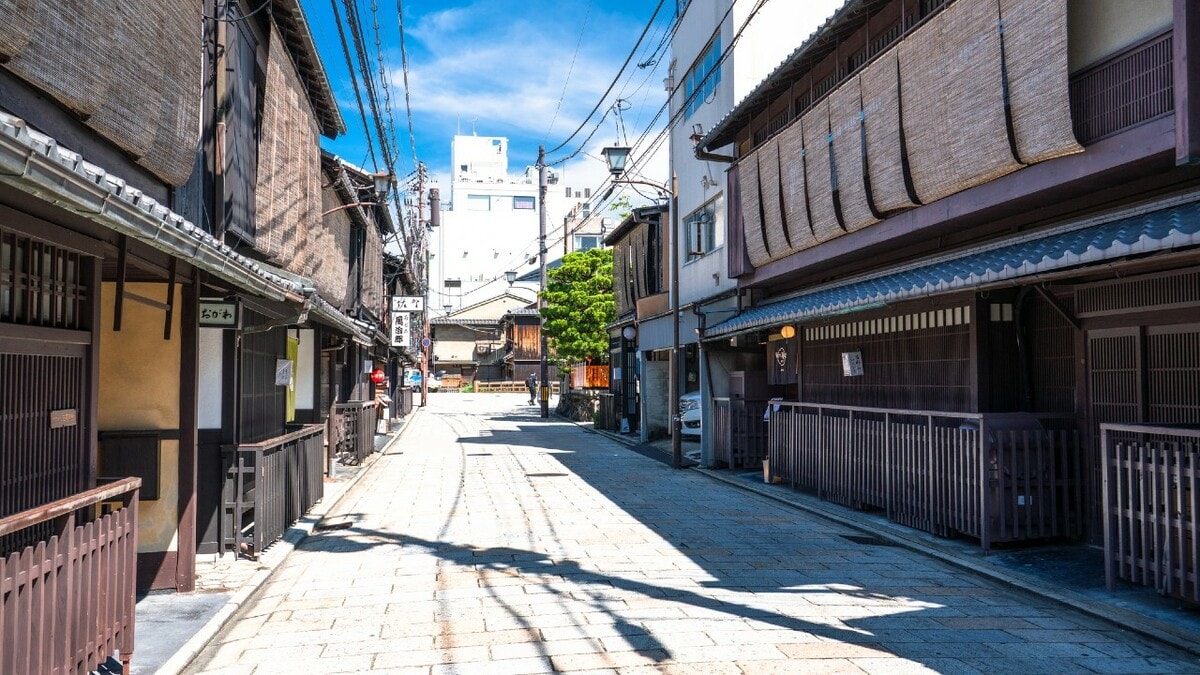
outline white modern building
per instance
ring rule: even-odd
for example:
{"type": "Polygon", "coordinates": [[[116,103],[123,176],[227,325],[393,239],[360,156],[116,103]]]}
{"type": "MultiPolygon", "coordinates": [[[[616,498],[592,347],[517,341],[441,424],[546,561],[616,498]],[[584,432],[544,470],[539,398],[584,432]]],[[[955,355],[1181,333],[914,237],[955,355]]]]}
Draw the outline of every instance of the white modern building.
{"type": "MultiPolygon", "coordinates": [[[[729,374],[747,369],[747,365],[719,353],[701,354],[697,332],[703,322],[710,326],[729,317],[738,306],[736,281],[728,277],[727,251],[724,245],[728,162],[721,156],[734,154],[731,147],[711,155],[697,154],[694,141],[728,114],[745,97],[842,4],[842,0],[821,0],[812,2],[736,3],[731,0],[678,0],[679,26],[672,41],[669,86],[671,93],[670,165],[677,178],[679,237],[674,246],[679,257],[679,336],[683,351],[678,392],[702,391],[702,419],[713,419],[709,407],[712,396],[729,396],[729,374]]],[[[673,344],[670,312],[639,325],[638,340],[644,364],[665,364],[665,353],[673,344]]],[[[712,442],[705,433],[704,448],[706,459],[712,442]]],[[[654,393],[643,391],[643,400],[654,393]]]]}
{"type": "MultiPolygon", "coordinates": [[[[511,174],[508,162],[508,138],[457,134],[453,139],[451,151],[452,182],[448,201],[443,193],[441,227],[433,233],[430,265],[430,305],[435,314],[456,311],[510,291],[505,273],[512,271],[519,277],[534,271],[534,282],[519,281],[510,288],[517,292],[524,288],[531,300],[537,289],[539,219],[538,204],[538,171],[533,165],[511,174]]],[[[554,259],[562,248],[565,217],[591,196],[590,189],[566,186],[558,170],[550,168],[547,183],[547,245],[549,259],[554,259]]],[[[568,233],[568,245],[574,246],[577,233],[568,233]]]]}

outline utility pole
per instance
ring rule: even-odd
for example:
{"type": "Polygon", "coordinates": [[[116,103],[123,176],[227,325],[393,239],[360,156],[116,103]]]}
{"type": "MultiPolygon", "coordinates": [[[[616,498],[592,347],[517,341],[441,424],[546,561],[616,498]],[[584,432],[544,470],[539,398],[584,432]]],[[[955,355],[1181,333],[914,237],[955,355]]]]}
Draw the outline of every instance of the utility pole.
{"type": "Polygon", "coordinates": [[[671,462],[674,469],[682,468],[681,432],[682,426],[681,414],[679,408],[681,365],[680,331],[679,260],[681,254],[678,206],[678,183],[677,176],[672,168],[670,204],[671,234],[670,233],[671,258],[670,275],[671,279],[670,304],[672,315],[672,347],[669,364],[669,409],[671,413],[671,462]]]}
{"type": "Polygon", "coordinates": [[[547,349],[548,345],[545,329],[545,319],[539,311],[545,306],[544,294],[547,286],[546,249],[547,225],[546,199],[547,193],[547,171],[544,146],[539,146],[537,165],[539,185],[539,250],[540,290],[538,298],[540,347],[540,418],[549,418],[549,394],[547,349]]]}
{"type": "Polygon", "coordinates": [[[427,406],[429,367],[432,352],[431,347],[429,315],[429,266],[428,233],[424,211],[425,167],[421,162],[417,168],[417,183],[418,197],[417,201],[418,217],[417,223],[421,242],[421,250],[420,254],[423,267],[423,275],[422,342],[421,392],[420,401],[421,408],[427,406]]]}

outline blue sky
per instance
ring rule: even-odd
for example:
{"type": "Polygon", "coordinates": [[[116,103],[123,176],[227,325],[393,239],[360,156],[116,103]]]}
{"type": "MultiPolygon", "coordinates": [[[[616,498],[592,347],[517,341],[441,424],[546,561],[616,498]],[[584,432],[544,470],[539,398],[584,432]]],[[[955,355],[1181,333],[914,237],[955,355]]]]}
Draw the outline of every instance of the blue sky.
{"type": "MultiPolygon", "coordinates": [[[[520,0],[434,1],[406,0],[403,19],[409,63],[408,80],[417,156],[444,185],[452,136],[456,133],[509,137],[511,172],[535,163],[539,143],[551,150],[567,139],[600,100],[659,4],[654,0],[520,0]]],[[[676,0],[667,0],[622,79],[600,108],[603,114],[617,97],[625,100],[621,119],[630,139],[648,128],[665,99],[663,85],[668,57],[665,45],[653,64],[655,48],[664,42],[676,0]]],[[[322,140],[323,146],[350,162],[370,168],[361,120],[329,0],[302,0],[349,133],[335,141],[322,140]]],[[[396,3],[375,1],[385,69],[389,74],[392,116],[399,150],[398,174],[404,175],[414,168],[405,110],[396,3]]],[[[616,118],[610,113],[584,151],[562,167],[567,170],[603,176],[603,165],[594,150],[618,137],[616,118]]],[[[370,57],[376,59],[375,35],[370,0],[358,0],[370,57]]],[[[598,126],[599,113],[569,145],[547,157],[552,163],[579,149],[586,134],[598,126]]],[[[378,73],[379,63],[372,61],[372,71],[378,73]]],[[[343,1],[335,0],[344,17],[343,1]]]]}

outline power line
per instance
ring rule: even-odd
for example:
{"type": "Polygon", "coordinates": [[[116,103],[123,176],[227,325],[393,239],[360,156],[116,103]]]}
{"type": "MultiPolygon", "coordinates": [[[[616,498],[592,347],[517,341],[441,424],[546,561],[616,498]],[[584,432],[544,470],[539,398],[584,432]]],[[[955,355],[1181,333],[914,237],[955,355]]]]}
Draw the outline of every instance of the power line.
{"type": "Polygon", "coordinates": [[[547,155],[560,150],[568,144],[579,134],[603,104],[621,77],[636,53],[638,48],[653,25],[666,0],[659,0],[654,12],[641,33],[633,49],[627,57],[617,74],[593,109],[584,119],[574,132],[555,148],[548,150],[547,155]]]}
{"type": "Polygon", "coordinates": [[[408,53],[406,47],[402,0],[397,0],[397,12],[400,48],[401,48],[402,69],[405,101],[409,137],[413,158],[414,166],[419,163],[415,139],[413,118],[410,94],[408,53]]]}
{"type": "Polygon", "coordinates": [[[553,115],[543,140],[544,145],[557,120],[558,115],[561,109],[568,87],[586,30],[593,2],[589,0],[583,21],[581,25],[580,32],[563,87],[553,115]]]}
{"type": "Polygon", "coordinates": [[[346,61],[353,90],[362,121],[367,148],[373,166],[379,166],[371,141],[371,135],[353,62],[338,9],[337,0],[330,0],[333,13],[338,31],[339,37],[346,61]]]}

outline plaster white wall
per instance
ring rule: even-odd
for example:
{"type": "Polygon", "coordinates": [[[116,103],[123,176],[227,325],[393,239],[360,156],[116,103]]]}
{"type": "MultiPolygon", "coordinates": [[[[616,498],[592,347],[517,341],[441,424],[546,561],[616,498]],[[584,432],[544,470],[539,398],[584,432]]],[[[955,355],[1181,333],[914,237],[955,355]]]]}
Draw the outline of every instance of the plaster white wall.
{"type": "Polygon", "coordinates": [[[200,328],[199,333],[199,359],[200,365],[198,383],[198,429],[220,429],[222,424],[222,391],[224,367],[224,329],[208,328],[200,328]]]}
{"type": "MultiPolygon", "coordinates": [[[[732,0],[691,0],[680,20],[680,25],[672,43],[672,78],[678,87],[671,101],[673,114],[686,104],[686,90],[681,82],[709,44],[718,25],[722,51],[728,51],[738,31],[746,25],[732,52],[721,65],[721,78],[713,96],[689,117],[683,118],[672,128],[670,138],[673,169],[678,178],[678,199],[681,233],[675,248],[680,252],[680,305],[686,306],[734,289],[737,282],[728,278],[727,252],[723,244],[726,213],[718,215],[716,249],[704,257],[688,261],[685,246],[687,239],[683,224],[685,217],[714,198],[722,197],[725,212],[729,205],[725,199],[727,164],[700,160],[695,157],[691,136],[697,126],[706,133],[758,85],[843,4],[843,0],[820,0],[767,3],[751,18],[754,3],[737,3],[726,18],[732,0]]],[[[680,336],[683,344],[695,341],[695,334],[680,336]]],[[[726,148],[718,154],[732,154],[732,148],[726,148]]]]}
{"type": "Polygon", "coordinates": [[[295,385],[296,389],[295,404],[296,409],[312,409],[314,405],[314,389],[316,364],[315,343],[315,332],[311,329],[300,329],[294,332],[294,337],[299,337],[298,360],[295,385]]]}
{"type": "Polygon", "coordinates": [[[1072,71],[1089,65],[1132,44],[1161,31],[1171,25],[1173,18],[1173,0],[1138,0],[1134,3],[1127,0],[1071,0],[1068,6],[1068,38],[1069,67],[1072,71]]]}

